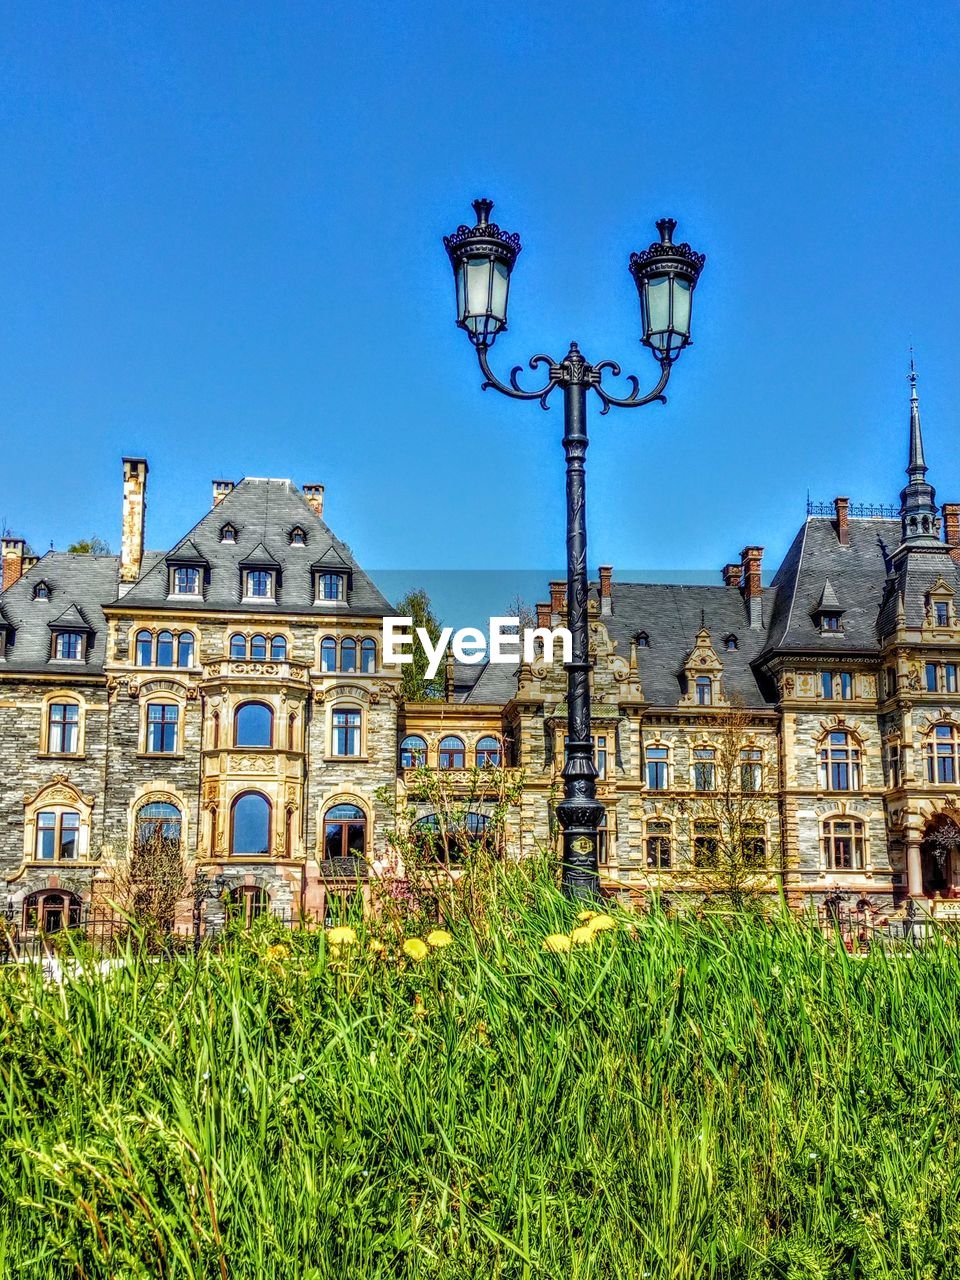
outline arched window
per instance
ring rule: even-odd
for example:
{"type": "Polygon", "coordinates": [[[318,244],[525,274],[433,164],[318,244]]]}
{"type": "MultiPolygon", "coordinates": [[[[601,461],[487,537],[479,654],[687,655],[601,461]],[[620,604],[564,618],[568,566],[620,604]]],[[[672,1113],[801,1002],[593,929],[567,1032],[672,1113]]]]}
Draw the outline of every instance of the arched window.
{"type": "Polygon", "coordinates": [[[377,646],[375,641],[371,638],[367,638],[361,641],[361,671],[364,673],[373,673],[376,669],[377,646]]]}
{"type": "Polygon", "coordinates": [[[226,903],[228,919],[249,928],[254,919],[268,911],[270,900],[269,895],[265,889],[259,886],[237,886],[230,890],[226,903]]]}
{"type": "Polygon", "coordinates": [[[79,750],[80,711],[78,703],[58,701],[49,704],[46,749],[49,754],[77,754],[79,750]]]}
{"type": "Polygon", "coordinates": [[[824,819],[822,830],[822,844],[825,867],[836,870],[852,870],[864,868],[864,824],[859,819],[841,816],[824,819]]]}
{"type": "Polygon", "coordinates": [[[194,635],[190,632],[184,632],[179,634],[177,644],[178,660],[177,665],[181,668],[187,668],[192,667],[194,663],[195,644],[194,635]]]}
{"type": "Polygon", "coordinates": [[[146,705],[146,733],[145,750],[147,754],[176,754],[178,747],[179,705],[163,702],[151,702],[146,705]]]}
{"type": "Polygon", "coordinates": [[[855,791],[861,788],[861,753],[851,735],[845,731],[833,731],[828,734],[820,749],[820,785],[822,790],[837,791],[855,791]]]}
{"type": "Polygon", "coordinates": [[[671,864],[672,846],[672,828],[669,820],[659,819],[649,819],[646,824],[646,858],[647,866],[652,869],[662,869],[669,868],[671,864]]]}
{"type": "Polygon", "coordinates": [[[457,826],[444,828],[436,812],[425,816],[413,823],[413,835],[423,854],[451,864],[461,863],[465,855],[476,851],[484,845],[491,833],[490,818],[486,815],[472,811],[464,814],[462,822],[457,826]]]}
{"type": "Polygon", "coordinates": [[[960,769],[958,769],[958,748],[960,748],[956,727],[951,724],[940,723],[934,726],[927,736],[925,744],[926,767],[928,782],[945,785],[955,785],[960,779],[960,769]]]}
{"type": "Polygon", "coordinates": [[[272,661],[285,661],[287,654],[287,643],[284,636],[280,635],[272,637],[270,647],[270,657],[272,661]]]}
{"type": "Polygon", "coordinates": [[[162,631],[157,634],[156,665],[160,667],[174,667],[174,637],[170,631],[162,631]]]}
{"type": "Polygon", "coordinates": [[[441,770],[461,769],[465,767],[465,750],[463,741],[459,737],[451,735],[443,738],[440,743],[438,755],[438,765],[441,770]]]}
{"type": "Polygon", "coordinates": [[[266,637],[261,634],[256,634],[251,637],[250,644],[250,658],[254,661],[262,661],[266,659],[267,655],[267,644],[266,637]]]}
{"type": "MultiPolygon", "coordinates": [[[[325,860],[351,859],[357,862],[364,859],[366,851],[366,818],[362,809],[352,804],[338,804],[327,810],[324,816],[323,831],[323,856],[325,860]]],[[[359,868],[355,865],[352,873],[356,873],[359,868]]]]}
{"type": "Polygon", "coordinates": [[[237,708],[235,715],[234,736],[234,746],[239,747],[247,747],[268,748],[273,746],[273,711],[268,705],[260,702],[246,702],[237,708]]]}
{"type": "Polygon", "coordinates": [[[35,855],[38,860],[49,861],[74,861],[79,855],[80,815],[78,811],[67,809],[41,810],[36,817],[36,840],[35,855]]]}
{"type": "Polygon", "coordinates": [[[305,532],[302,527],[296,526],[290,531],[289,541],[291,546],[304,546],[306,543],[306,537],[305,532]]]}
{"type": "Polygon", "coordinates": [[[230,642],[230,658],[233,660],[245,660],[247,655],[247,644],[245,636],[238,633],[232,636],[230,642]]]}
{"type": "Polygon", "coordinates": [[[142,630],[137,633],[135,645],[135,661],[137,666],[147,667],[152,665],[153,659],[153,636],[148,630],[142,630]]]}
{"type": "Polygon", "coordinates": [[[144,805],[137,812],[135,824],[135,840],[138,845],[143,845],[155,840],[173,843],[180,847],[182,815],[180,811],[175,805],[165,802],[152,802],[144,805]]]}
{"type": "Polygon", "coordinates": [[[727,651],[736,651],[738,647],[738,641],[735,634],[731,633],[726,636],[724,640],[724,646],[727,651]]]}
{"type": "Polygon", "coordinates": [[[357,644],[355,640],[347,638],[341,642],[341,671],[346,672],[355,672],[357,669],[357,644]]]}
{"type": "Polygon", "coordinates": [[[23,928],[31,932],[36,930],[46,933],[54,933],[66,928],[76,928],[80,926],[82,907],[81,899],[75,894],[61,891],[41,891],[30,893],[24,900],[23,919],[23,928]]]}
{"type": "Polygon", "coordinates": [[[231,812],[231,834],[230,848],[233,855],[262,856],[269,854],[271,829],[271,807],[267,797],[257,792],[245,792],[234,801],[231,812]]]}
{"type": "Polygon", "coordinates": [[[295,712],[291,711],[288,716],[287,725],[287,748],[292,751],[296,749],[296,738],[297,716],[295,712]]]}
{"type": "Polygon", "coordinates": [[[221,528],[220,535],[220,540],[222,543],[233,544],[236,542],[236,530],[234,526],[230,524],[226,524],[221,528]]]}
{"type": "Polygon", "coordinates": [[[494,736],[485,736],[478,741],[476,747],[476,763],[478,768],[494,768],[499,767],[502,761],[502,751],[500,742],[494,736]]]}
{"type": "Polygon", "coordinates": [[[326,672],[334,672],[336,669],[337,657],[337,648],[335,639],[331,637],[325,637],[321,642],[321,671],[326,672]]]}
{"type": "Polygon", "coordinates": [[[220,716],[219,711],[213,711],[211,719],[211,745],[214,750],[218,749],[220,744],[220,716]]]}
{"type": "Polygon", "coordinates": [[[425,766],[427,754],[427,745],[425,740],[418,735],[409,735],[401,742],[400,759],[401,768],[421,768],[425,766]]]}
{"type": "Polygon", "coordinates": [[[84,635],[80,632],[59,632],[55,635],[54,644],[54,656],[59,660],[82,661],[84,657],[84,635]]]}
{"type": "Polygon", "coordinates": [[[646,648],[650,647],[650,641],[649,634],[643,631],[637,633],[634,637],[635,642],[638,648],[646,648]]]}
{"type": "Polygon", "coordinates": [[[354,757],[361,755],[362,729],[362,718],[360,709],[349,707],[338,707],[332,711],[332,735],[331,754],[335,756],[354,757]]]}

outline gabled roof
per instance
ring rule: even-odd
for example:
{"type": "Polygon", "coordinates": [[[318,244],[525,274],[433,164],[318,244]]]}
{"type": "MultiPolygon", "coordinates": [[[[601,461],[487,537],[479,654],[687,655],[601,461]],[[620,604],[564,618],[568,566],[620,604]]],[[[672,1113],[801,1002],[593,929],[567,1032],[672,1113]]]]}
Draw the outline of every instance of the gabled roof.
{"type": "Polygon", "coordinates": [[[198,549],[192,539],[187,538],[165,557],[168,564],[188,565],[193,564],[205,566],[210,562],[198,549]]]}
{"type": "Polygon", "coordinates": [[[52,630],[87,631],[93,630],[85,615],[76,603],[71,603],[60,615],[50,620],[47,625],[52,630]]]}
{"type": "MultiPolygon", "coordinates": [[[[269,604],[271,613],[323,613],[325,604],[315,602],[311,567],[303,547],[289,544],[289,530],[296,525],[304,529],[316,559],[350,573],[352,582],[349,600],[338,604],[337,613],[380,617],[393,612],[389,603],[359,566],[347,545],[339,540],[289,480],[245,478],[215,506],[207,512],[176,546],[189,540],[210,566],[204,596],[190,601],[190,610],[264,613],[264,605],[241,600],[241,566],[263,566],[281,571],[282,585],[278,600],[269,604]],[[221,543],[220,531],[227,523],[237,530],[236,542],[221,543]]],[[[125,609],[183,608],[183,601],[169,602],[165,556],[159,564],[149,564],[137,582],[119,600],[113,593],[113,602],[125,609]]]]}
{"type": "Polygon", "coordinates": [[[310,567],[312,571],[321,572],[330,572],[340,570],[351,571],[351,566],[340,554],[334,546],[330,546],[324,552],[310,567]]]}
{"type": "Polygon", "coordinates": [[[821,595],[813,611],[814,616],[825,614],[840,614],[844,611],[828,578],[826,579],[821,595]]]}

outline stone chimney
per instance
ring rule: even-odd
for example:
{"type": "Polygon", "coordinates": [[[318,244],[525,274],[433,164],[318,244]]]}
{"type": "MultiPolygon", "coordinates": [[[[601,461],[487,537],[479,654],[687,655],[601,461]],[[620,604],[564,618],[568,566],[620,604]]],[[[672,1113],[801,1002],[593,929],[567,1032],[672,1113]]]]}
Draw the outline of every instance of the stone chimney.
{"type": "Polygon", "coordinates": [[[2,542],[2,589],[5,590],[19,580],[24,571],[24,563],[25,543],[23,539],[12,537],[3,537],[2,542]]]}
{"type": "Polygon", "coordinates": [[[538,603],[536,606],[536,627],[543,628],[549,629],[551,626],[551,605],[548,603],[538,603]]]}
{"type": "Polygon", "coordinates": [[[599,585],[600,611],[601,615],[611,615],[613,611],[612,590],[612,576],[613,570],[612,566],[599,566],[599,585]]]}
{"type": "Polygon", "coordinates": [[[120,568],[119,572],[120,594],[124,594],[140,575],[144,546],[144,538],[148,465],[146,459],[125,457],[123,461],[123,495],[120,568]]]}
{"type": "Polygon", "coordinates": [[[564,617],[566,610],[566,600],[567,584],[565,580],[549,582],[551,601],[550,605],[551,613],[555,618],[560,619],[564,617]]]}
{"type": "Polygon", "coordinates": [[[750,546],[743,549],[741,553],[742,577],[741,591],[747,607],[750,629],[760,629],[762,625],[762,597],[761,572],[763,547],[750,546]]]}
{"type": "Polygon", "coordinates": [[[312,509],[318,516],[322,518],[324,505],[324,485],[320,484],[303,484],[302,491],[308,503],[312,509]]]}
{"type": "Polygon", "coordinates": [[[835,524],[839,545],[844,546],[849,546],[849,529],[848,525],[849,501],[848,497],[835,497],[834,502],[836,519],[835,524]]]}
{"type": "Polygon", "coordinates": [[[233,491],[236,484],[232,481],[221,479],[217,479],[212,482],[212,503],[214,508],[220,504],[229,493],[233,491]]]}
{"type": "Polygon", "coordinates": [[[951,558],[960,565],[960,503],[944,503],[941,508],[943,519],[943,524],[945,541],[950,550],[951,558]]]}
{"type": "Polygon", "coordinates": [[[725,586],[739,589],[743,572],[742,565],[738,562],[731,562],[724,566],[722,572],[725,586]]]}

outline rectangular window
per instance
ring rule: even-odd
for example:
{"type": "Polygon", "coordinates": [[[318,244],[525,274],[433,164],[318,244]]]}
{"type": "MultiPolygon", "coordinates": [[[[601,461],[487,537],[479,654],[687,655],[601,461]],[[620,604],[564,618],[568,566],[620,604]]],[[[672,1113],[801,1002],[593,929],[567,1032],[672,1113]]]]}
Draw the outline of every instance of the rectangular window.
{"type": "Polygon", "coordinates": [[[925,676],[926,690],[929,692],[938,692],[938,664],[929,662],[925,664],[925,676]]]}
{"type": "Polygon", "coordinates": [[[762,868],[766,861],[766,841],[764,824],[760,822],[744,823],[742,830],[742,853],[744,865],[753,868],[762,868]]]}
{"type": "Polygon", "coordinates": [[[71,703],[55,703],[50,705],[49,716],[49,728],[47,749],[50,754],[77,754],[79,741],[79,706],[71,703]]]}
{"type": "Polygon", "coordinates": [[[850,700],[853,696],[853,678],[850,672],[841,672],[839,675],[840,689],[840,697],[844,700],[850,700]]]}
{"type": "Polygon", "coordinates": [[[822,697],[826,699],[832,699],[834,695],[833,688],[833,678],[831,673],[825,671],[821,675],[821,689],[822,697]]]}
{"type": "Polygon", "coordinates": [[[598,777],[601,781],[607,777],[607,749],[605,736],[599,736],[595,738],[595,764],[597,769],[598,777]]]}
{"type": "Polygon", "coordinates": [[[647,824],[647,867],[654,869],[666,869],[671,865],[671,826],[668,820],[649,820],[647,824]]]}
{"type": "Polygon", "coordinates": [[[898,678],[896,669],[893,667],[888,667],[886,674],[886,678],[887,696],[895,696],[898,686],[898,678]]]}
{"type": "Polygon", "coordinates": [[[322,573],[317,575],[317,598],[323,600],[343,600],[345,596],[345,575],[337,573],[322,573]]]}
{"type": "Polygon", "coordinates": [[[178,567],[173,570],[173,593],[180,595],[197,595],[200,591],[200,569],[195,567],[178,567]]]}
{"type": "Polygon", "coordinates": [[[251,570],[246,573],[246,587],[245,594],[248,598],[257,599],[273,599],[273,573],[263,570],[251,570]]]}
{"type": "Polygon", "coordinates": [[[945,627],[949,625],[949,605],[945,602],[935,602],[935,619],[937,627],[945,627]]]}
{"type": "Polygon", "coordinates": [[[719,850],[719,830],[717,824],[711,821],[696,821],[694,825],[694,838],[693,847],[695,864],[699,867],[706,868],[713,868],[717,865],[719,850]]]}
{"type": "Polygon", "coordinates": [[[762,788],[762,752],[758,750],[741,750],[741,790],[750,793],[759,793],[762,788]]]}
{"type": "Polygon", "coordinates": [[[332,717],[333,731],[333,755],[338,756],[351,757],[360,756],[361,732],[361,711],[353,709],[334,710],[332,717]]]}
{"type": "Polygon", "coordinates": [[[945,691],[951,693],[957,692],[957,665],[953,663],[948,663],[944,665],[944,679],[945,691]]]}
{"type": "Polygon", "coordinates": [[[715,788],[715,753],[713,749],[695,749],[694,754],[694,789],[699,792],[712,792],[715,788]]]}
{"type": "Polygon", "coordinates": [[[696,699],[697,705],[705,706],[712,705],[712,678],[705,676],[698,676],[695,681],[696,699]]]}
{"type": "Polygon", "coordinates": [[[59,660],[83,660],[83,634],[75,632],[61,632],[56,635],[55,642],[55,657],[59,660]]]}
{"type": "Polygon", "coordinates": [[[597,849],[598,865],[604,866],[608,865],[609,859],[609,845],[608,840],[609,832],[606,813],[601,819],[597,834],[597,849]]]}
{"type": "Polygon", "coordinates": [[[53,860],[56,855],[56,814],[52,812],[40,812],[37,817],[37,832],[36,855],[38,859],[47,860],[53,860]]]}
{"type": "Polygon", "coordinates": [[[147,706],[147,728],[146,751],[150,754],[171,754],[177,751],[178,706],[171,704],[152,703],[147,706]]]}
{"type": "Polygon", "coordinates": [[[661,747],[651,747],[647,749],[646,756],[647,785],[650,790],[666,790],[668,786],[668,749],[661,747]]]}
{"type": "Polygon", "coordinates": [[[42,811],[37,816],[37,827],[35,855],[38,860],[75,860],[78,855],[80,816],[77,812],[68,810],[59,813],[54,811],[42,811]]]}
{"type": "Polygon", "coordinates": [[[886,759],[887,763],[886,772],[888,787],[897,788],[900,784],[900,747],[898,743],[889,743],[886,749],[886,759]]]}

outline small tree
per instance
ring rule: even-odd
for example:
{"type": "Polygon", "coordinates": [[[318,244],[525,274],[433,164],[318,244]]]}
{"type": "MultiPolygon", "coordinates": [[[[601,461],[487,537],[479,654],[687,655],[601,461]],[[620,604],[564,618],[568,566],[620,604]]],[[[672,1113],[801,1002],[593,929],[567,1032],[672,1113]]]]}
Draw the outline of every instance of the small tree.
{"type": "Polygon", "coordinates": [[[69,553],[78,554],[88,554],[101,556],[111,554],[110,547],[106,541],[94,534],[88,538],[80,540],[70,545],[67,549],[69,553]]]}
{"type": "Polygon", "coordinates": [[[713,758],[694,762],[694,767],[712,772],[711,785],[697,790],[695,796],[681,802],[681,810],[690,820],[689,879],[706,897],[724,897],[732,906],[743,906],[768,888],[769,871],[776,865],[777,849],[772,849],[766,836],[767,822],[775,811],[749,713],[737,705],[711,715],[709,735],[713,758]]]}
{"type": "Polygon", "coordinates": [[[416,636],[416,628],[423,628],[430,638],[432,644],[437,644],[441,631],[441,626],[433,613],[429,596],[423,588],[408,593],[396,606],[397,616],[412,618],[413,641],[411,650],[413,661],[402,666],[401,686],[402,696],[405,701],[416,702],[442,699],[444,695],[444,679],[443,666],[433,679],[427,679],[428,657],[422,645],[416,636]]]}
{"type": "Polygon", "coordinates": [[[115,903],[143,932],[150,945],[155,946],[172,931],[175,922],[177,906],[187,887],[188,881],[183,861],[179,839],[165,834],[161,823],[157,823],[136,839],[127,861],[119,867],[114,879],[113,896],[115,903]]]}

